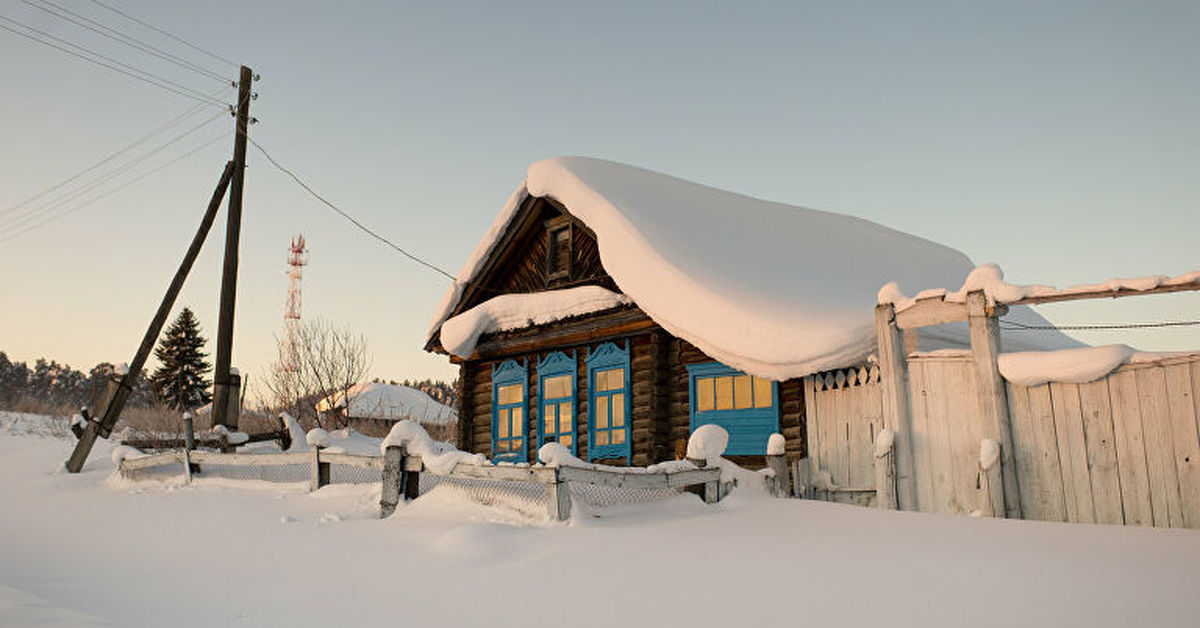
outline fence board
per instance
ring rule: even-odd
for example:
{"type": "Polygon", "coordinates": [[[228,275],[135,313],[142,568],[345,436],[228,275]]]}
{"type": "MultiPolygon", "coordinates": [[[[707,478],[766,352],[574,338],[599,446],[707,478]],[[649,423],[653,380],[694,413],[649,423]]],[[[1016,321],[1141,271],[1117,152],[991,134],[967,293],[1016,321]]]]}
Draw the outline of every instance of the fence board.
{"type": "Polygon", "coordinates": [[[818,423],[822,417],[821,404],[816,385],[816,376],[809,376],[804,377],[804,388],[806,395],[805,404],[807,447],[810,466],[810,472],[818,469],[821,462],[820,434],[818,423]]]}
{"type": "Polygon", "coordinates": [[[933,474],[930,453],[930,446],[927,393],[926,362],[909,361],[909,376],[912,431],[911,435],[914,471],[916,476],[917,490],[918,495],[917,499],[922,511],[934,511],[935,497],[933,489],[933,474]]]}
{"type": "Polygon", "coordinates": [[[952,419],[949,412],[947,388],[953,379],[944,362],[938,361],[926,362],[927,392],[927,404],[930,450],[930,459],[933,467],[932,480],[936,511],[951,514],[960,512],[955,500],[953,459],[949,431],[952,419]]]}
{"type": "Polygon", "coordinates": [[[1155,527],[1182,527],[1183,521],[1173,444],[1164,369],[1160,367],[1138,368],[1135,372],[1138,389],[1138,403],[1143,425],[1153,521],[1155,527]]]}
{"type": "Polygon", "coordinates": [[[1073,522],[1095,523],[1095,517],[1078,388],[1077,384],[1050,383],[1050,395],[1059,459],[1062,469],[1062,478],[1067,520],[1073,522]]]}
{"type": "Polygon", "coordinates": [[[1184,363],[1165,366],[1165,381],[1174,451],[1174,458],[1180,495],[1183,525],[1190,528],[1200,528],[1200,437],[1198,433],[1191,377],[1194,365],[1184,363]]]}
{"type": "Polygon", "coordinates": [[[1035,437],[1035,466],[1038,476],[1036,502],[1041,506],[1043,515],[1041,519],[1051,521],[1066,521],[1066,508],[1064,495],[1062,466],[1059,457],[1049,385],[1043,385],[1028,388],[1030,415],[1035,437]]]}
{"type": "Polygon", "coordinates": [[[850,443],[850,426],[854,409],[853,397],[848,394],[849,389],[843,388],[836,391],[834,396],[838,401],[838,406],[837,420],[835,424],[836,438],[835,454],[837,462],[835,476],[835,483],[842,487],[854,486],[851,481],[850,466],[851,462],[850,443]]]}
{"type": "Polygon", "coordinates": [[[1077,386],[1085,436],[1086,455],[1093,498],[1095,521],[1102,524],[1124,524],[1121,488],[1108,383],[1106,379],[1077,386]]]}
{"type": "Polygon", "coordinates": [[[1126,525],[1150,526],[1153,522],[1148,480],[1147,464],[1138,399],[1136,379],[1133,372],[1119,370],[1108,378],[1122,499],[1126,525]]]}

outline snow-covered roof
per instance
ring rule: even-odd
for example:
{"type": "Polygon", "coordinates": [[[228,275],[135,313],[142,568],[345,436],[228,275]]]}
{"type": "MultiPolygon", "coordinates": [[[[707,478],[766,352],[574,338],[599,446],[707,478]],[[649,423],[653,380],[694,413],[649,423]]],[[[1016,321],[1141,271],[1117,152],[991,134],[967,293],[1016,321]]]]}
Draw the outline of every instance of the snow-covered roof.
{"type": "MultiPolygon", "coordinates": [[[[440,403],[422,391],[405,386],[375,382],[357,384],[349,390],[349,405],[346,415],[356,418],[394,420],[411,419],[420,423],[432,425],[444,425],[453,421],[457,415],[453,409],[440,403]]],[[[344,396],[340,393],[320,401],[317,405],[317,411],[325,412],[333,408],[344,408],[347,404],[344,396]]]]}
{"type": "MultiPolygon", "coordinates": [[[[975,265],[955,249],[856,217],[751,198],[628,165],[586,157],[560,157],[534,163],[448,291],[432,321],[429,334],[432,339],[458,306],[465,287],[475,279],[528,196],[553,198],[596,233],[601,262],[620,290],[655,322],[721,362],[753,374],[780,380],[860,362],[875,348],[873,309],[880,286],[894,281],[903,286],[960,285],[975,265]]],[[[925,349],[966,343],[963,329],[929,329],[925,349]]],[[[1080,345],[1062,335],[1024,348],[1061,348],[1080,345]]],[[[1025,320],[1045,321],[1027,308],[1015,314],[1025,320]]],[[[470,354],[474,344],[456,346],[457,355],[470,354]]]]}

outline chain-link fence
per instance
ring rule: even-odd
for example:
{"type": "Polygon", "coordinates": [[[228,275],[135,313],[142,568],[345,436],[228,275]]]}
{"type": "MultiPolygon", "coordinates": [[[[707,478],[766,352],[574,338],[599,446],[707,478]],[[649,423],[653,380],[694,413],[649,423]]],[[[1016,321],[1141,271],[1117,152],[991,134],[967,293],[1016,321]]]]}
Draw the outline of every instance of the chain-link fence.
{"type": "Polygon", "coordinates": [[[431,473],[421,473],[419,478],[420,494],[424,495],[435,490],[442,492],[449,492],[466,497],[472,502],[487,506],[511,510],[532,519],[545,519],[547,511],[547,493],[545,485],[539,483],[464,477],[449,475],[438,475],[431,473]]]}
{"type": "MultiPolygon", "coordinates": [[[[239,455],[235,458],[225,459],[218,454],[196,454],[196,461],[192,463],[192,478],[217,478],[242,481],[262,481],[276,483],[310,483],[313,478],[313,461],[301,459],[293,454],[288,461],[283,463],[275,459],[278,454],[260,454],[264,463],[255,464],[253,455],[239,455]]],[[[160,481],[185,475],[181,452],[166,452],[139,458],[132,458],[121,466],[122,476],[133,481],[152,480],[160,481]]],[[[381,481],[381,470],[374,468],[329,462],[329,483],[340,484],[375,484],[381,481]]]]}

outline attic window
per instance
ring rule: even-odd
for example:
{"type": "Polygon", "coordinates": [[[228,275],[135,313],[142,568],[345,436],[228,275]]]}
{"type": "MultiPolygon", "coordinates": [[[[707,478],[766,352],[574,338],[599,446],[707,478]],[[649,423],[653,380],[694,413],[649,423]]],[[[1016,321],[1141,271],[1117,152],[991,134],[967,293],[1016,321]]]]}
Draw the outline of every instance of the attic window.
{"type": "Polygon", "coordinates": [[[564,218],[547,221],[547,281],[564,280],[569,280],[571,275],[572,237],[571,223],[564,218]]]}

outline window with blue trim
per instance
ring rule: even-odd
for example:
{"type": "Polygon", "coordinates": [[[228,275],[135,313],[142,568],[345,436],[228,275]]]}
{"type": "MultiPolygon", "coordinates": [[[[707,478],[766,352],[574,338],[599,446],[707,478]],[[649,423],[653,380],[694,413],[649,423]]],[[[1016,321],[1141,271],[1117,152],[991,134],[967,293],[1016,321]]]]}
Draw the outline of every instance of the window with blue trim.
{"type": "Polygon", "coordinates": [[[690,398],[690,429],[694,431],[699,425],[718,424],[730,434],[726,453],[732,455],[765,455],[769,436],[779,430],[778,384],[770,380],[746,374],[719,363],[688,365],[690,398]]]}
{"type": "Polygon", "coordinates": [[[538,394],[540,413],[539,445],[548,442],[557,442],[569,448],[573,454],[577,451],[575,439],[575,419],[574,402],[576,394],[576,360],[574,351],[569,356],[562,352],[553,352],[538,362],[538,394]]]}
{"type": "Polygon", "coordinates": [[[625,457],[628,462],[631,456],[631,433],[630,418],[631,402],[629,392],[630,357],[628,343],[622,348],[611,342],[601,345],[588,355],[589,425],[588,460],[625,457]]]}
{"type": "Polygon", "coordinates": [[[527,366],[507,359],[499,366],[492,366],[492,440],[493,446],[492,457],[493,461],[523,462],[528,461],[526,434],[526,400],[527,366]]]}

